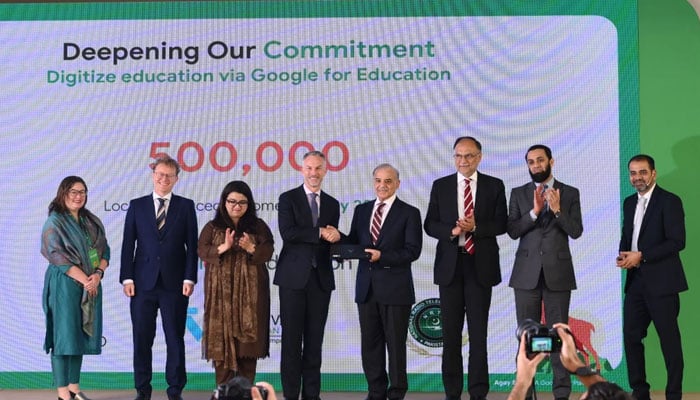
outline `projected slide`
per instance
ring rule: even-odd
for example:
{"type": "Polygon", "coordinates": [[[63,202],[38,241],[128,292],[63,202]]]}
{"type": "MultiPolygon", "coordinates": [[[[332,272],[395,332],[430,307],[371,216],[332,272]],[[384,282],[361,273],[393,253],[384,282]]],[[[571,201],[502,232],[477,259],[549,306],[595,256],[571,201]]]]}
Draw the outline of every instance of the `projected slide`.
{"type": "MultiPolygon", "coordinates": [[[[275,233],[275,254],[269,268],[272,275],[281,246],[276,212],[279,193],[301,184],[301,155],[312,149],[325,151],[330,167],[322,188],[341,202],[340,231],[348,232],[355,205],[374,199],[371,172],[378,163],[391,162],[400,172],[399,197],[425,213],[432,180],[453,172],[452,145],[457,136],[474,135],[484,145],[480,171],[504,179],[507,191],[530,180],[524,158],[527,147],[540,142],[553,148],[555,178],[580,188],[584,234],[571,243],[578,288],[572,295],[571,316],[579,322],[597,356],[610,372],[622,363],[620,271],[614,267],[620,220],[620,161],[628,152],[621,141],[620,38],[616,27],[607,17],[579,15],[497,16],[456,16],[247,18],[75,20],[0,21],[0,84],[4,103],[0,111],[1,184],[4,206],[0,211],[0,280],[4,286],[0,319],[0,372],[27,373],[50,370],[50,359],[42,350],[45,323],[40,301],[46,260],[39,254],[40,232],[60,180],[67,175],[81,175],[90,187],[87,207],[104,221],[113,259],[104,280],[104,354],[84,358],[85,372],[131,372],[132,341],[128,302],[118,282],[122,229],[129,200],[152,192],[149,162],[165,153],[179,160],[183,169],[174,192],[195,201],[200,229],[213,216],[221,189],[230,180],[244,180],[253,188],[258,213],[275,233]]],[[[354,301],[355,260],[335,264],[337,290],[333,293],[324,346],[324,375],[362,374],[357,310],[354,301]]],[[[503,282],[494,288],[489,329],[489,361],[493,390],[509,390],[514,367],[516,321],[512,289],[507,287],[517,243],[505,235],[499,237],[503,282]]],[[[407,344],[409,373],[440,374],[440,328],[414,319],[407,344]]],[[[425,318],[435,314],[438,291],[431,278],[436,241],[425,235],[422,256],[413,265],[417,301],[411,318],[425,318]]],[[[188,373],[212,372],[211,365],[201,358],[203,296],[201,283],[190,300],[186,337],[188,373]]],[[[258,373],[278,374],[281,336],[277,288],[272,286],[271,357],[258,363],[258,373]]],[[[165,366],[165,347],[160,327],[154,347],[154,372],[165,366]]],[[[463,349],[466,359],[470,342],[465,328],[463,349]]]]}

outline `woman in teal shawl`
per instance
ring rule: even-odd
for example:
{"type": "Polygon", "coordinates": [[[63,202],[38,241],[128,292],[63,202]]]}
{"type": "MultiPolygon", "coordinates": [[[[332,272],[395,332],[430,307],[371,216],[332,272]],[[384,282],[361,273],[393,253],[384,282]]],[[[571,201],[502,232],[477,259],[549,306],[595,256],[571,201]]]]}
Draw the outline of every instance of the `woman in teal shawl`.
{"type": "Polygon", "coordinates": [[[46,317],[46,330],[44,350],[50,354],[54,383],[57,388],[59,400],[90,400],[80,391],[79,382],[83,354],[101,354],[102,328],[102,291],[100,283],[109,262],[110,252],[103,225],[97,217],[85,208],[87,200],[87,187],[82,177],[68,176],[60,184],[56,196],[49,206],[49,215],[42,231],[41,253],[49,262],[45,275],[43,294],[43,307],[46,317]]]}

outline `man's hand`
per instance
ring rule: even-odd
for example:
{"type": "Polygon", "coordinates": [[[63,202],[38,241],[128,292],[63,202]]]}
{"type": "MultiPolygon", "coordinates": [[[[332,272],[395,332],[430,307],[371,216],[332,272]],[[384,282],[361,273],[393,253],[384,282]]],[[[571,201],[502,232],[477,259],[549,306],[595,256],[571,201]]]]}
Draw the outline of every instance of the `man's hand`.
{"type": "Polygon", "coordinates": [[[134,283],[123,284],[123,290],[124,294],[128,297],[133,297],[135,294],[135,287],[134,283]]]}
{"type": "Polygon", "coordinates": [[[562,342],[562,349],[560,354],[560,358],[563,365],[569,372],[573,373],[579,368],[585,366],[578,356],[577,350],[575,346],[574,338],[569,329],[568,325],[561,323],[557,323],[552,326],[557,329],[557,332],[562,342]]]}
{"type": "Polygon", "coordinates": [[[550,207],[548,208],[554,212],[560,211],[560,189],[550,188],[544,192],[544,197],[550,207]]]}
{"type": "MultiPolygon", "coordinates": [[[[562,341],[562,349],[560,354],[560,358],[563,366],[570,372],[575,373],[580,368],[586,366],[583,361],[579,358],[577,350],[575,346],[574,338],[567,324],[560,323],[556,323],[552,326],[557,329],[557,332],[562,341]]],[[[586,376],[576,376],[582,384],[587,388],[594,383],[604,381],[606,380],[598,374],[586,376]]]]}
{"type": "Polygon", "coordinates": [[[475,224],[475,220],[473,210],[466,214],[463,218],[458,219],[455,226],[452,230],[452,236],[458,236],[462,233],[469,232],[473,231],[475,224]]]}
{"type": "Polygon", "coordinates": [[[544,207],[545,198],[544,195],[544,185],[538,185],[533,192],[533,213],[538,216],[544,207]]]}
{"type": "Polygon", "coordinates": [[[370,258],[369,261],[372,262],[376,262],[380,259],[381,255],[381,251],[376,249],[371,249],[367,248],[369,249],[364,249],[364,251],[370,254],[370,258]]]}
{"type": "Polygon", "coordinates": [[[325,226],[327,227],[322,227],[320,228],[321,238],[331,243],[334,243],[340,240],[341,236],[339,231],[334,227],[330,225],[325,226]]]}
{"type": "Polygon", "coordinates": [[[517,368],[516,375],[516,383],[520,381],[525,383],[529,386],[534,378],[537,368],[541,361],[545,359],[548,353],[541,352],[535,354],[533,358],[528,358],[526,348],[526,335],[522,334],[521,337],[520,344],[516,361],[517,368]]]}
{"type": "Polygon", "coordinates": [[[184,296],[189,297],[192,295],[194,289],[194,285],[190,283],[185,282],[184,284],[183,282],[183,290],[182,292],[184,296]]]}
{"type": "Polygon", "coordinates": [[[616,265],[623,269],[630,269],[638,267],[641,263],[643,258],[641,252],[637,251],[623,251],[619,253],[619,254],[616,260],[616,265]]]}
{"type": "Polygon", "coordinates": [[[508,397],[508,400],[521,400],[525,399],[528,390],[531,385],[537,369],[537,366],[546,358],[547,354],[542,352],[538,353],[532,358],[528,358],[526,350],[526,341],[525,334],[522,334],[520,340],[520,344],[516,361],[516,377],[514,385],[508,397]]]}

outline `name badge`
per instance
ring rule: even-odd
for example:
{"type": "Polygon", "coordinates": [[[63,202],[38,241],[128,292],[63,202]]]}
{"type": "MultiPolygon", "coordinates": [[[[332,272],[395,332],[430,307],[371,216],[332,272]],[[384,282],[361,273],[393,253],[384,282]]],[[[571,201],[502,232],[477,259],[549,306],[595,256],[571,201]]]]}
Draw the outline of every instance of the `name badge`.
{"type": "Polygon", "coordinates": [[[97,268],[98,267],[100,262],[100,258],[99,256],[96,248],[90,248],[89,251],[89,259],[91,264],[93,268],[97,268]]]}

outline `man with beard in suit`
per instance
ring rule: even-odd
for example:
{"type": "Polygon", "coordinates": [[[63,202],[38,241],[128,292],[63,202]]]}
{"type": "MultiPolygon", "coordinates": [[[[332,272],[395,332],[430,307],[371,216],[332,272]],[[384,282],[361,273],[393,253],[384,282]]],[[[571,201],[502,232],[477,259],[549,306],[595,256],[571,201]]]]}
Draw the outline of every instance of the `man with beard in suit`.
{"type": "MultiPolygon", "coordinates": [[[[579,190],[555,179],[552,173],[554,161],[550,147],[537,143],[528,149],[525,158],[532,181],[511,190],[507,231],[510,237],[519,241],[509,286],[514,289],[516,312],[518,327],[526,319],[541,321],[543,306],[546,323],[549,327],[556,323],[568,323],[568,314],[572,289],[577,289],[568,238],[577,239],[583,232],[579,190]]],[[[570,373],[562,365],[559,353],[552,353],[553,380],[552,391],[556,400],[568,399],[571,391],[570,373]]],[[[532,397],[532,387],[527,396],[532,397]]]]}

